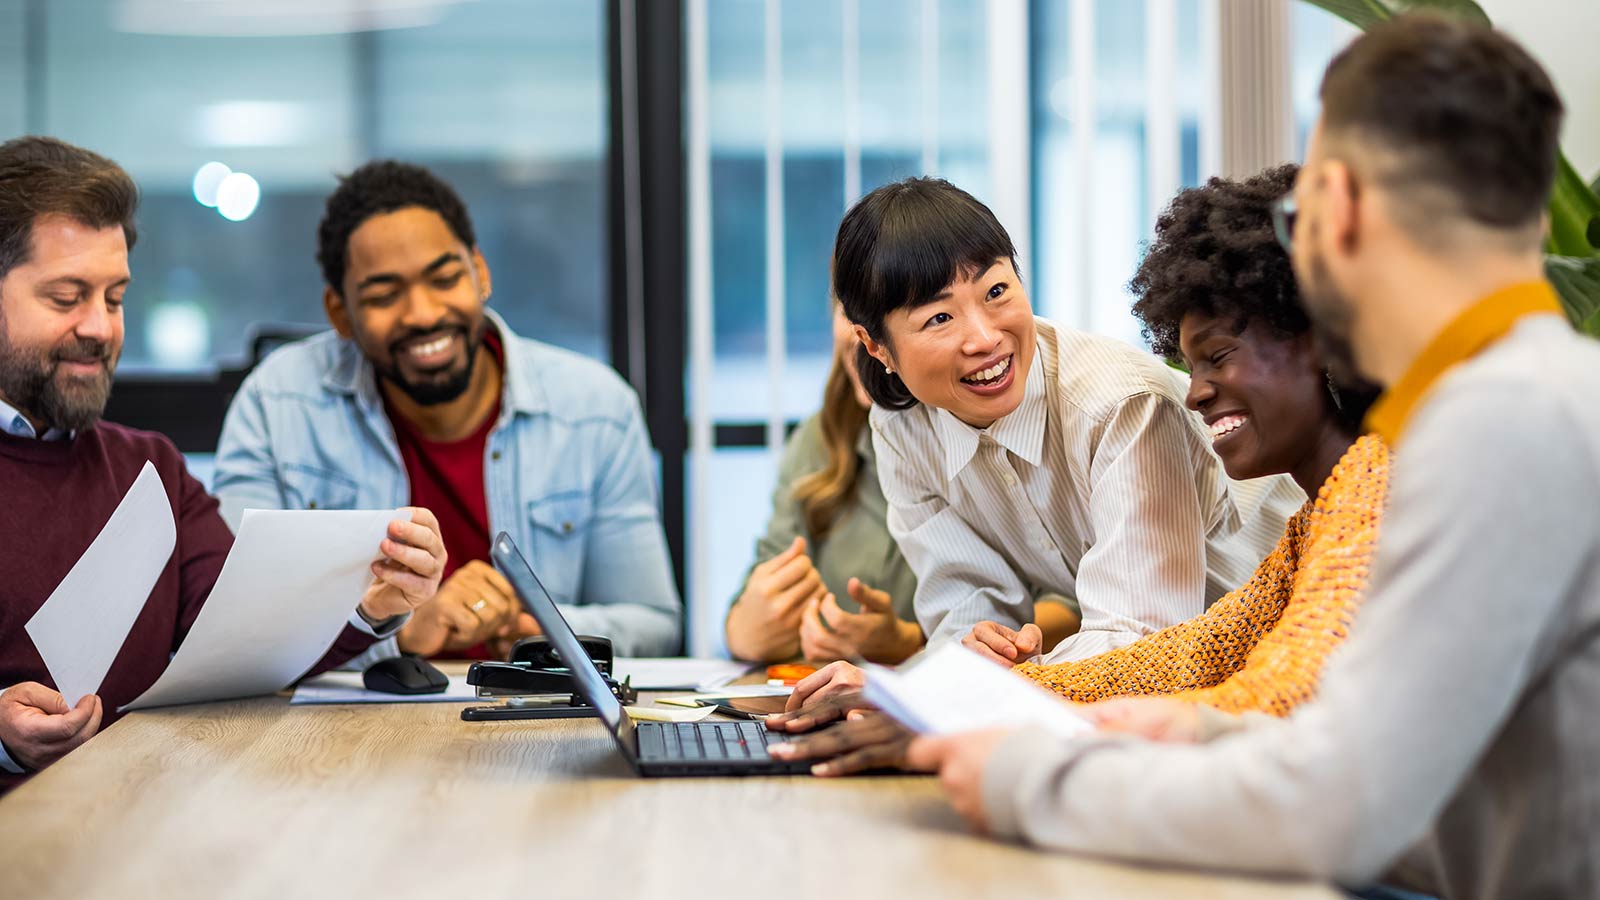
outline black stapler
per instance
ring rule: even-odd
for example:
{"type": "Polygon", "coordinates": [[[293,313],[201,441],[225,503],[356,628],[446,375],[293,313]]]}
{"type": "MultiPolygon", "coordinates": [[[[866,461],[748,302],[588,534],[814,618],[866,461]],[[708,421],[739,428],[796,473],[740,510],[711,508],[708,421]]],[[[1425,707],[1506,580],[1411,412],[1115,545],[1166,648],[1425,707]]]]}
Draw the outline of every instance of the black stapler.
{"type": "MultiPolygon", "coordinates": [[[[509,698],[502,705],[468,707],[462,710],[461,719],[468,721],[487,721],[544,718],[594,717],[595,712],[576,691],[571,671],[544,636],[534,636],[519,640],[513,647],[507,662],[476,662],[468,669],[467,682],[476,687],[479,698],[509,698]]],[[[614,695],[625,706],[638,698],[628,681],[618,682],[613,679],[614,653],[610,638],[582,635],[578,640],[614,695]]]]}

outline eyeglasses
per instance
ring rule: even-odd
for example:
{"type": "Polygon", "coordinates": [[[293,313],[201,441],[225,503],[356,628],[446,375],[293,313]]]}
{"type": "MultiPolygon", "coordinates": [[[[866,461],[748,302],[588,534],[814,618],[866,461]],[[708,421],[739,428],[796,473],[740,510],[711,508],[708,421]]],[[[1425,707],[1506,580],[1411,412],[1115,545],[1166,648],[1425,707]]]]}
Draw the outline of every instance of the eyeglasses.
{"type": "Polygon", "coordinates": [[[1273,203],[1270,210],[1275,236],[1286,252],[1292,252],[1292,243],[1295,222],[1298,210],[1294,194],[1292,192],[1282,196],[1273,203]]]}

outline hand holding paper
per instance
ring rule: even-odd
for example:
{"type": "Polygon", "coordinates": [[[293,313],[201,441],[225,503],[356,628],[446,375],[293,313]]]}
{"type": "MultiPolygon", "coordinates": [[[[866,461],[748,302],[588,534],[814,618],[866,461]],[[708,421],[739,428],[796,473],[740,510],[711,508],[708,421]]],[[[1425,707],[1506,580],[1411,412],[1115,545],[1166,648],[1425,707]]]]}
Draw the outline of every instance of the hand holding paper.
{"type": "Polygon", "coordinates": [[[905,766],[918,771],[936,771],[953,807],[980,832],[988,828],[983,806],[982,777],[989,760],[1006,737],[1017,729],[1030,726],[1041,727],[1065,739],[1091,731],[1093,726],[1059,697],[1009,671],[994,665],[973,651],[952,643],[933,651],[917,663],[899,672],[870,666],[864,693],[878,706],[920,735],[905,750],[905,766]]]}
{"type": "Polygon", "coordinates": [[[360,609],[372,620],[379,621],[410,612],[433,598],[438,590],[446,559],[446,554],[437,519],[431,511],[418,507],[405,507],[398,511],[408,520],[396,519],[388,524],[386,535],[379,546],[384,558],[373,562],[371,569],[375,580],[361,600],[360,609]]]}
{"type": "Polygon", "coordinates": [[[916,771],[936,772],[953,808],[960,814],[981,834],[988,830],[987,816],[984,810],[982,780],[990,758],[1014,729],[991,728],[944,737],[923,736],[913,740],[907,750],[907,766],[916,771]]]}
{"type": "Polygon", "coordinates": [[[352,599],[365,593],[361,606],[372,619],[388,618],[429,599],[442,571],[444,552],[432,513],[410,509],[413,521],[400,520],[394,511],[289,511],[247,510],[219,578],[183,644],[157,682],[124,710],[272,693],[304,673],[323,655],[352,615],[352,599]],[[375,548],[385,558],[372,563],[375,548]]]}
{"type": "Polygon", "coordinates": [[[69,707],[60,693],[36,682],[23,682],[0,693],[0,738],[13,761],[32,771],[37,771],[52,763],[94,735],[100,726],[103,710],[100,699],[92,694],[86,696],[73,707],[69,707]]]}

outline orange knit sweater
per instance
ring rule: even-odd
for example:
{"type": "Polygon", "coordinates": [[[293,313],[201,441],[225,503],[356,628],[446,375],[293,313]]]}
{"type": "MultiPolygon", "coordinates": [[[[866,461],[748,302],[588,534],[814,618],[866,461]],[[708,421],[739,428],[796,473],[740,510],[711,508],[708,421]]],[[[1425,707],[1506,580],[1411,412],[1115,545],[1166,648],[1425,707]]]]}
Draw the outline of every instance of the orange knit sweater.
{"type": "Polygon", "coordinates": [[[1080,661],[1050,665],[1022,664],[1015,670],[1074,701],[1089,702],[1118,696],[1161,694],[1231,712],[1255,711],[1283,716],[1315,694],[1326,657],[1348,634],[1349,625],[1363,597],[1388,491],[1389,451],[1380,439],[1369,434],[1354,442],[1316,495],[1291,518],[1281,541],[1244,586],[1220,599],[1203,614],[1145,637],[1129,645],[1080,661]]]}

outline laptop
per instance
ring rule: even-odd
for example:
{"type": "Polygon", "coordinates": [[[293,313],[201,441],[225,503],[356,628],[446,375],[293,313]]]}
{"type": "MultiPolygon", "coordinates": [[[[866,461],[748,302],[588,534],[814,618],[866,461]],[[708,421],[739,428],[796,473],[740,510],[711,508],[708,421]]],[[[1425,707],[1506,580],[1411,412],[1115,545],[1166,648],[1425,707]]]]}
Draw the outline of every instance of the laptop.
{"type": "Polygon", "coordinates": [[[786,740],[786,735],[767,731],[761,723],[753,721],[647,722],[633,723],[543,586],[510,537],[504,531],[497,536],[491,549],[492,560],[509,581],[561,659],[568,662],[578,694],[595,709],[629,765],[642,777],[809,774],[810,762],[781,761],[768,755],[767,746],[786,740]]]}

